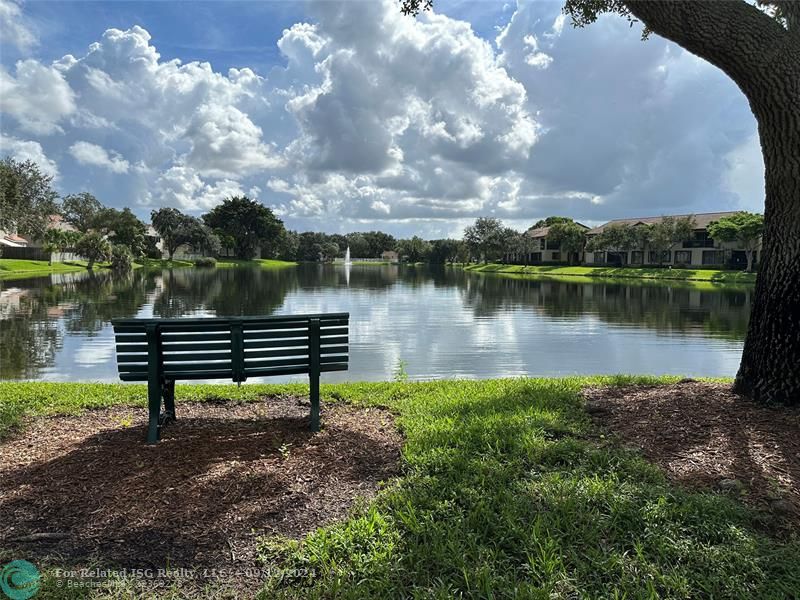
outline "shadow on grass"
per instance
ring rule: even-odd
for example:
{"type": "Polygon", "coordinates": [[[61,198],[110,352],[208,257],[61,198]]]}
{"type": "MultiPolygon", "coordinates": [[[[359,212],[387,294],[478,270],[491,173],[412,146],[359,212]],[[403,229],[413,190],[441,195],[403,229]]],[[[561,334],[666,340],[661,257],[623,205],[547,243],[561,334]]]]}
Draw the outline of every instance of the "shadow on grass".
{"type": "Polygon", "coordinates": [[[264,557],[282,559],[287,566],[313,568],[314,578],[271,581],[262,597],[534,597],[790,597],[800,586],[800,542],[774,540],[758,532],[752,513],[728,498],[712,494],[692,493],[670,486],[656,468],[631,452],[594,443],[588,434],[588,420],[577,398],[578,384],[561,381],[509,380],[498,382],[456,382],[425,388],[425,393],[398,394],[395,399],[407,440],[404,454],[408,462],[408,474],[360,515],[308,536],[302,543],[269,548],[264,557]]]}

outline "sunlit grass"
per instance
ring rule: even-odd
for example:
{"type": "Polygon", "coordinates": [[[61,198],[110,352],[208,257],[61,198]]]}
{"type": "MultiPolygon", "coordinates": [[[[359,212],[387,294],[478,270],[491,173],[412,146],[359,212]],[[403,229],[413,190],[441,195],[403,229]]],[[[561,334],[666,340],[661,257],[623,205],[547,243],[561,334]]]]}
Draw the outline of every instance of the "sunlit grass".
{"type": "Polygon", "coordinates": [[[605,267],[563,266],[534,266],[508,265],[496,263],[467,265],[463,269],[476,272],[509,273],[507,274],[540,276],[544,275],[565,277],[578,276],[586,277],[631,278],[638,278],[664,280],[700,281],[712,283],[755,283],[756,274],[737,271],[730,271],[706,269],[672,268],[641,268],[627,267],[623,268],[605,267]]]}
{"type": "Polygon", "coordinates": [[[63,273],[81,271],[86,269],[86,262],[57,262],[50,265],[48,261],[40,260],[29,260],[0,258],[0,279],[7,279],[40,275],[44,275],[52,273],[63,273]]]}
{"type": "MultiPolygon", "coordinates": [[[[299,541],[265,537],[259,547],[264,566],[314,574],[292,579],[275,577],[262,592],[262,598],[563,598],[690,598],[789,598],[800,588],[800,541],[796,536],[778,541],[761,533],[758,516],[733,499],[713,493],[689,493],[668,483],[660,471],[633,452],[598,436],[583,408],[579,390],[589,384],[668,383],[678,378],[617,376],[556,379],[516,379],[332,384],[323,386],[323,400],[389,407],[404,435],[403,475],[380,492],[374,501],[357,505],[348,520],[319,529],[299,541]]],[[[17,428],[23,415],[44,415],[119,404],[146,406],[144,385],[98,384],[0,383],[0,418],[7,434],[17,428]]],[[[308,393],[305,385],[178,385],[178,401],[219,399],[251,401],[273,393],[308,393]]]]}

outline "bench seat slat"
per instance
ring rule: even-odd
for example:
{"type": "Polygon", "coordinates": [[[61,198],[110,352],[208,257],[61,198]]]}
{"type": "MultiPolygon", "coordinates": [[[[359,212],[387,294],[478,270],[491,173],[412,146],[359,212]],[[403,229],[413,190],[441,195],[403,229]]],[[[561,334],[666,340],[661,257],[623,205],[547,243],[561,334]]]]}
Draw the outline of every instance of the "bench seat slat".
{"type": "MultiPolygon", "coordinates": [[[[278,366],[308,365],[309,361],[308,357],[297,357],[295,358],[269,360],[251,360],[245,359],[245,371],[254,368],[278,366]]],[[[348,357],[338,355],[336,356],[324,356],[320,357],[320,364],[348,362],[348,357]]]]}
{"type": "Polygon", "coordinates": [[[117,343],[146,343],[146,334],[119,334],[115,336],[117,343]]]}
{"type": "Polygon", "coordinates": [[[249,349],[266,348],[291,347],[303,347],[308,348],[308,340],[307,339],[287,340],[245,340],[244,346],[245,352],[249,349]]]}
{"type": "Polygon", "coordinates": [[[189,361],[204,362],[216,360],[232,360],[232,355],[230,351],[226,352],[189,353],[169,353],[163,354],[163,360],[165,364],[176,362],[185,362],[189,361]]]}
{"type": "MultiPolygon", "coordinates": [[[[302,329],[308,327],[308,319],[291,322],[243,322],[243,331],[249,331],[262,330],[266,331],[280,329],[302,329]]],[[[331,326],[340,326],[349,324],[347,319],[333,319],[320,322],[322,327],[331,326]]]]}
{"type": "Polygon", "coordinates": [[[320,322],[331,319],[349,319],[349,313],[343,312],[341,313],[307,314],[297,315],[262,316],[222,317],[191,317],[169,318],[125,318],[115,319],[111,322],[116,326],[123,326],[130,325],[141,326],[150,323],[155,323],[159,325],[207,323],[211,321],[219,323],[241,322],[245,323],[254,322],[274,322],[307,320],[313,318],[321,319],[320,322]]]}
{"type": "MultiPolygon", "coordinates": [[[[293,356],[309,356],[309,351],[308,347],[303,347],[299,348],[292,348],[273,350],[267,350],[245,351],[245,360],[256,358],[261,358],[293,356]]],[[[348,346],[331,346],[322,348],[321,355],[330,354],[344,354],[348,352],[348,346]]]]}
{"type": "Polygon", "coordinates": [[[128,353],[134,353],[147,354],[147,344],[117,344],[116,349],[117,354],[128,353]]]}
{"type": "Polygon", "coordinates": [[[175,342],[162,344],[162,351],[167,353],[172,352],[197,351],[216,350],[230,350],[231,347],[230,340],[222,341],[199,343],[177,343],[175,342]]]}
{"type": "Polygon", "coordinates": [[[194,341],[198,342],[219,341],[230,340],[230,333],[226,331],[221,332],[197,333],[184,334],[172,332],[162,334],[161,338],[163,343],[176,342],[190,342],[194,341]]]}
{"type": "Polygon", "coordinates": [[[348,327],[333,327],[331,328],[324,328],[320,330],[321,339],[325,339],[327,337],[343,335],[348,335],[348,327]]]}

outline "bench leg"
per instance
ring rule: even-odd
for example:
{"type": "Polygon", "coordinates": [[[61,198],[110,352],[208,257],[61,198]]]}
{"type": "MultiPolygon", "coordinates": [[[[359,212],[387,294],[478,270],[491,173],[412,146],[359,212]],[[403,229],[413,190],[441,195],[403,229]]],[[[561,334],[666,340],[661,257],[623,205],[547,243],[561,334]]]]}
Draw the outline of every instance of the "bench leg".
{"type": "Polygon", "coordinates": [[[319,383],[319,374],[312,373],[309,377],[310,387],[310,398],[311,412],[310,427],[311,431],[316,432],[320,431],[320,406],[319,383]]]}
{"type": "Polygon", "coordinates": [[[148,384],[148,406],[149,418],[147,440],[147,444],[153,444],[157,442],[159,438],[159,420],[161,400],[161,387],[157,381],[150,381],[148,384]]]}
{"type": "Polygon", "coordinates": [[[164,393],[164,399],[165,421],[167,420],[176,421],[175,403],[175,380],[169,380],[165,382],[164,393]]]}

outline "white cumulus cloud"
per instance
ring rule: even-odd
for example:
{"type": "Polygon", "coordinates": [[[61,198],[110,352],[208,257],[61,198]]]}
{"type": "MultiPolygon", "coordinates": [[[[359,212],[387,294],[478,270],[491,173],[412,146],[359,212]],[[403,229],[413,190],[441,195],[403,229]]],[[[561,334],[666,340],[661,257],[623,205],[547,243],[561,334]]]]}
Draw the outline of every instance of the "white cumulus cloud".
{"type": "Polygon", "coordinates": [[[124,173],[128,172],[130,166],[128,162],[117,153],[112,151],[111,153],[101,146],[85,141],[79,141],[70,146],[69,151],[80,164],[97,166],[105,168],[114,173],[124,173]]]}

